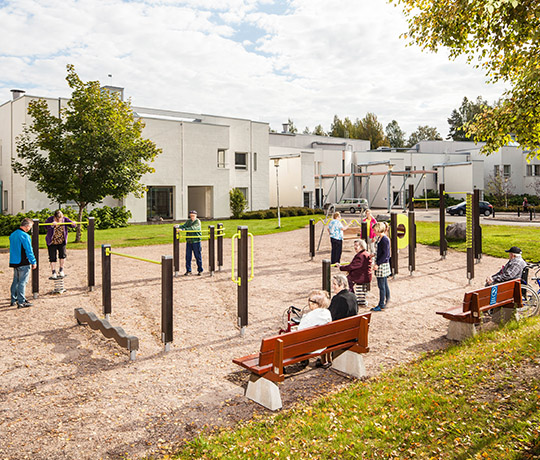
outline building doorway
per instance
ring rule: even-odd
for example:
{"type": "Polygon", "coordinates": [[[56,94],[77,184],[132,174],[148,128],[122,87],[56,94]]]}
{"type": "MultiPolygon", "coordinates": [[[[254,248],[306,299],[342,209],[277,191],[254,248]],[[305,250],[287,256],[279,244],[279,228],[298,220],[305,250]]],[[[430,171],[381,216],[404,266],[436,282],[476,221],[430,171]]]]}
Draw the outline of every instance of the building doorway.
{"type": "Polygon", "coordinates": [[[188,186],[188,212],[192,210],[196,210],[199,218],[213,218],[213,186],[188,186]]]}
{"type": "Polygon", "coordinates": [[[170,220],[174,219],[173,210],[173,195],[174,187],[161,187],[149,186],[147,193],[147,221],[170,220]]]}

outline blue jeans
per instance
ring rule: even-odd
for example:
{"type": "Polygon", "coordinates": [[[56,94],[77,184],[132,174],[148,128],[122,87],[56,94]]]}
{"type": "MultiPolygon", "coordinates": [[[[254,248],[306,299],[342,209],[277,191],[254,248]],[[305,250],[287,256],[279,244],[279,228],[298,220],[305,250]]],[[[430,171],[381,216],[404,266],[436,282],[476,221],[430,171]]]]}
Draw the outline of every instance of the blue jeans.
{"type": "Polygon", "coordinates": [[[23,304],[27,301],[25,295],[25,290],[31,268],[31,266],[29,265],[18,267],[14,267],[14,272],[13,281],[11,287],[11,303],[23,304]]]}
{"type": "Polygon", "coordinates": [[[377,283],[379,290],[379,302],[377,306],[377,307],[384,308],[386,304],[390,299],[390,293],[388,284],[387,277],[377,277],[377,283]]]}
{"type": "Polygon", "coordinates": [[[186,271],[191,272],[192,253],[195,256],[197,267],[199,273],[203,272],[202,258],[201,251],[201,242],[186,242],[186,271]]]}

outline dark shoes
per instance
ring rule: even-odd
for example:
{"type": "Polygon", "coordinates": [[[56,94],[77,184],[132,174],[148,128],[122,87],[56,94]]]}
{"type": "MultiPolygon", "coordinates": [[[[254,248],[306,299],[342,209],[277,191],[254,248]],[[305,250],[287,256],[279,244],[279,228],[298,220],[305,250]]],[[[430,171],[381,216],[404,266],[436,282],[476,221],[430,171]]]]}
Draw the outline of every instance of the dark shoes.
{"type": "Polygon", "coordinates": [[[378,306],[370,309],[372,311],[377,311],[375,312],[381,311],[386,307],[382,307],[378,306]]]}
{"type": "Polygon", "coordinates": [[[184,274],[184,276],[190,276],[192,273],[188,271],[187,270],[184,274]]]}
{"type": "Polygon", "coordinates": [[[323,362],[319,359],[317,359],[315,365],[315,367],[326,369],[328,369],[332,364],[331,362],[321,363],[323,362]]]}
{"type": "Polygon", "coordinates": [[[17,304],[17,307],[18,309],[31,307],[33,304],[29,302],[25,302],[21,304],[17,304]]]}
{"type": "Polygon", "coordinates": [[[197,276],[202,276],[202,271],[201,271],[197,273],[197,276]]]}

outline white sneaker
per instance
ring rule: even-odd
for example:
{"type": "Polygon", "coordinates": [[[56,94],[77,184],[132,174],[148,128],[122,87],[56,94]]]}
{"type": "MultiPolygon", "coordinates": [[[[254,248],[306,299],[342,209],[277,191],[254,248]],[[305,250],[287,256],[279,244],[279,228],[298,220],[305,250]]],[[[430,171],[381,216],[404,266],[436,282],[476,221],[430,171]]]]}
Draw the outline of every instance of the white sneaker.
{"type": "Polygon", "coordinates": [[[51,279],[57,279],[58,277],[57,273],[54,271],[52,273],[51,279]]]}
{"type": "Polygon", "coordinates": [[[59,278],[64,278],[65,276],[65,274],[63,270],[60,270],[59,275],[58,274],[59,278]]]}

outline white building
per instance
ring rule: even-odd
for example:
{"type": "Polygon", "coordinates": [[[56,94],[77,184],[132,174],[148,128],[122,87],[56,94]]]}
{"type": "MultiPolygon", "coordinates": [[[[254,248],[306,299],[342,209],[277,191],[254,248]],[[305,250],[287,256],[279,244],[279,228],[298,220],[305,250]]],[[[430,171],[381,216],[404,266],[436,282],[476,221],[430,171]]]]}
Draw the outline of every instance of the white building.
{"type": "MultiPolygon", "coordinates": [[[[267,123],[243,119],[137,107],[133,107],[134,114],[142,119],[145,124],[143,136],[153,141],[163,151],[152,164],[156,173],[144,175],[141,182],[148,188],[144,198],[137,198],[131,195],[122,200],[106,199],[103,204],[111,206],[125,205],[132,213],[132,222],[143,222],[160,218],[178,220],[186,218],[189,210],[196,209],[202,218],[224,218],[230,216],[229,201],[229,190],[235,187],[240,188],[246,196],[250,210],[265,209],[269,207],[268,197],[269,165],[268,159],[269,143],[269,127],[267,123]]],[[[45,195],[37,191],[35,185],[12,171],[11,160],[16,157],[16,139],[22,132],[24,123],[31,124],[32,120],[27,113],[29,101],[39,97],[26,95],[23,91],[13,91],[13,100],[0,104],[0,151],[1,211],[7,214],[57,207],[58,203],[51,203],[45,195]]],[[[52,114],[57,116],[61,107],[65,107],[68,100],[61,98],[40,98],[46,101],[52,114]]],[[[108,88],[115,91],[123,88],[108,88]]]]}

